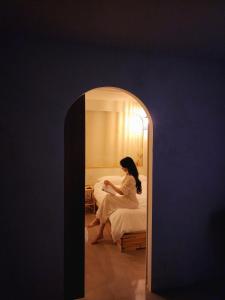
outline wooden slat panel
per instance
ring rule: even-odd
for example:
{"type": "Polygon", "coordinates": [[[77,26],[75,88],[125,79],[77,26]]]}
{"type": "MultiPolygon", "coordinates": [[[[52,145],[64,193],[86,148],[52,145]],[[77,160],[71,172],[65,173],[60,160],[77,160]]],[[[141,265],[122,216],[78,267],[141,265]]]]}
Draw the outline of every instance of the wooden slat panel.
{"type": "Polygon", "coordinates": [[[142,249],[146,247],[146,232],[138,232],[134,233],[128,233],[124,234],[122,238],[117,242],[118,247],[120,248],[121,252],[129,251],[133,251],[137,249],[142,249]]]}

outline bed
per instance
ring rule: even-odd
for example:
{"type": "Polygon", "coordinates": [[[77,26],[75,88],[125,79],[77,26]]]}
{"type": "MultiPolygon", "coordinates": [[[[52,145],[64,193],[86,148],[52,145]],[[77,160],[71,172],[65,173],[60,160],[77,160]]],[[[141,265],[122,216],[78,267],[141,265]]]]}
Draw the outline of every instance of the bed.
{"type": "MultiPolygon", "coordinates": [[[[147,206],[147,179],[145,175],[140,175],[139,177],[142,183],[142,194],[137,194],[139,205],[138,209],[123,209],[125,208],[118,209],[113,213],[111,215],[109,219],[111,227],[111,233],[113,241],[118,245],[122,252],[125,251],[134,250],[142,248],[145,248],[146,242],[146,238],[147,206]]],[[[102,201],[107,193],[102,190],[103,183],[106,179],[111,181],[115,186],[120,186],[123,178],[122,176],[104,176],[99,178],[97,182],[94,186],[94,191],[93,195],[98,207],[102,201]]]]}

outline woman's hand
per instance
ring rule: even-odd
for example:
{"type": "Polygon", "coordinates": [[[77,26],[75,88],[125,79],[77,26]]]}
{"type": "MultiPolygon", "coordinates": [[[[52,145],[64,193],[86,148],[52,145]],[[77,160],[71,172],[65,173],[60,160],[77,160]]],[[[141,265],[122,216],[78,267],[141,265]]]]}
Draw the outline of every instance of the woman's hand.
{"type": "Polygon", "coordinates": [[[112,186],[112,184],[109,180],[105,180],[104,183],[105,185],[109,185],[112,186]]]}
{"type": "Polygon", "coordinates": [[[121,195],[123,195],[123,193],[119,188],[112,184],[109,180],[105,180],[104,183],[106,186],[109,185],[118,193],[121,195]]]}

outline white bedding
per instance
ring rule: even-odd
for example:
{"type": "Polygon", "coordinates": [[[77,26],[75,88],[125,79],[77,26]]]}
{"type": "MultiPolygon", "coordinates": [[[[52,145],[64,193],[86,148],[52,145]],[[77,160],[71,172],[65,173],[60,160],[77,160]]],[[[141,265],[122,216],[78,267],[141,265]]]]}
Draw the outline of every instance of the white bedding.
{"type": "MultiPolygon", "coordinates": [[[[147,219],[146,215],[147,199],[147,183],[146,176],[140,175],[140,179],[142,182],[142,194],[137,194],[139,205],[139,209],[118,209],[113,213],[111,214],[110,218],[111,228],[111,232],[113,240],[116,241],[121,238],[124,233],[128,233],[142,231],[146,231],[146,225],[147,219]]],[[[115,185],[119,186],[122,181],[123,177],[119,176],[103,176],[105,177],[99,178],[98,182],[94,186],[94,196],[96,200],[98,207],[102,201],[107,193],[102,190],[103,182],[107,179],[111,181],[115,185]]]]}

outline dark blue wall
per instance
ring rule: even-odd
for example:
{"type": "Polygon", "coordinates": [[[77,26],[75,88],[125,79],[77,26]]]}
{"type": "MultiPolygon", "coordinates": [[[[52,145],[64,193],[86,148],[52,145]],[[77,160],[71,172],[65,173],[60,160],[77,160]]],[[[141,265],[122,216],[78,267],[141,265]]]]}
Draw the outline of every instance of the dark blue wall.
{"type": "Polygon", "coordinates": [[[95,87],[104,86],[116,86],[130,91],[140,98],[150,110],[154,124],[154,173],[153,196],[153,286],[155,290],[189,284],[199,281],[224,276],[224,240],[221,229],[224,225],[225,193],[224,177],[225,171],[225,113],[224,60],[184,57],[178,55],[156,54],[134,50],[101,48],[57,41],[48,41],[35,38],[28,41],[23,37],[11,36],[9,42],[5,41],[1,61],[3,68],[1,96],[0,130],[1,136],[1,179],[4,197],[1,220],[3,247],[1,247],[1,272],[3,284],[7,293],[4,299],[13,299],[19,296],[24,299],[63,299],[63,168],[64,120],[67,111],[74,101],[84,92],[95,87]]]}

